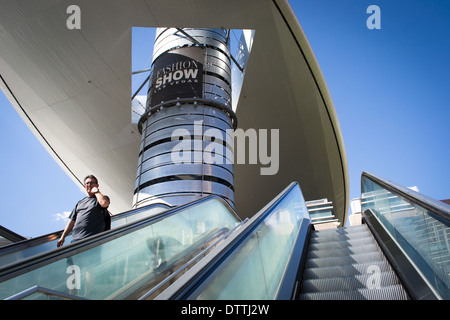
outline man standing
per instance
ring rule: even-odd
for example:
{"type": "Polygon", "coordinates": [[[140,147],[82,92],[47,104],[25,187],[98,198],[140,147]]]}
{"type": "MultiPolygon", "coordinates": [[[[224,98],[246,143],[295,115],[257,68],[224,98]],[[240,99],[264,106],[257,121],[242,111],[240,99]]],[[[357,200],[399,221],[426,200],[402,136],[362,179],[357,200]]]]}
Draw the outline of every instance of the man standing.
{"type": "Polygon", "coordinates": [[[105,215],[105,211],[110,203],[109,197],[102,194],[98,189],[99,185],[96,176],[90,175],[84,179],[84,186],[88,196],[79,201],[73,210],[69,217],[69,220],[63,233],[57,243],[58,247],[62,246],[67,235],[72,231],[72,242],[74,242],[85,238],[89,236],[97,234],[106,230],[105,215]]]}

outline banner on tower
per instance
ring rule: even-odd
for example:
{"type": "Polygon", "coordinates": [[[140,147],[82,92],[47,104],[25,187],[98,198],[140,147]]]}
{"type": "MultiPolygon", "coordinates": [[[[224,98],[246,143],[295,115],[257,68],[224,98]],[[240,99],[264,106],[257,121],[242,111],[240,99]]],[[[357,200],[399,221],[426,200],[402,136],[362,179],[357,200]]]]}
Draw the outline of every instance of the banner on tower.
{"type": "Polygon", "coordinates": [[[173,100],[187,98],[203,98],[203,69],[204,49],[201,47],[185,47],[172,50],[159,56],[153,63],[153,72],[148,92],[148,104],[147,109],[151,108],[163,102],[173,100]]]}

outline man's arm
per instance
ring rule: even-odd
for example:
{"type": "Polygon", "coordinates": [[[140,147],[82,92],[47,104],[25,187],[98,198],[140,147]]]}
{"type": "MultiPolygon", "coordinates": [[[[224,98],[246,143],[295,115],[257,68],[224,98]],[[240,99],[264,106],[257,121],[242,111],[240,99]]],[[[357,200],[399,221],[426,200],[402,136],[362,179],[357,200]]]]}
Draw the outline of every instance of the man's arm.
{"type": "Polygon", "coordinates": [[[104,195],[100,192],[98,188],[95,190],[93,190],[94,193],[96,197],[98,202],[101,206],[101,207],[106,208],[109,206],[110,202],[110,201],[109,197],[104,195]]]}
{"type": "Polygon", "coordinates": [[[67,224],[60,238],[57,243],[57,247],[59,247],[63,245],[64,243],[64,241],[67,236],[72,230],[74,226],[75,222],[75,220],[72,220],[70,219],[67,224]]]}

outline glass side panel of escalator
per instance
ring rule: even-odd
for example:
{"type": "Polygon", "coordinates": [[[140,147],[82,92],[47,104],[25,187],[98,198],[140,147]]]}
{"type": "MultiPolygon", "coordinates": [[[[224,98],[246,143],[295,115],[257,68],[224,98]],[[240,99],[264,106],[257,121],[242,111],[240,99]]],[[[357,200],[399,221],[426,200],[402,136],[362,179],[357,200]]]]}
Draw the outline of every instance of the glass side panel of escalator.
{"type": "Polygon", "coordinates": [[[56,291],[90,299],[126,299],[131,294],[156,277],[160,277],[162,273],[168,272],[168,268],[174,266],[174,260],[183,259],[184,252],[194,251],[199,245],[208,241],[215,232],[219,232],[225,228],[230,229],[234,228],[239,221],[235,214],[218,197],[170,210],[177,212],[152,223],[142,220],[136,223],[119,228],[104,237],[100,244],[92,243],[95,236],[63,247],[48,253],[48,260],[42,261],[42,256],[36,257],[40,261],[23,266],[23,270],[17,267],[8,273],[3,271],[0,275],[0,298],[5,299],[34,286],[38,286],[56,291]],[[58,255],[58,250],[64,252],[58,255]]]}
{"type": "Polygon", "coordinates": [[[243,299],[274,299],[277,295],[289,260],[293,253],[293,248],[298,236],[302,224],[310,224],[310,217],[302,193],[297,184],[276,206],[270,208],[268,213],[265,217],[251,233],[216,270],[221,270],[212,274],[189,299],[193,297],[197,299],[217,300],[230,299],[236,300],[243,299]]]}
{"type": "Polygon", "coordinates": [[[139,220],[157,215],[169,209],[171,207],[161,204],[153,204],[147,207],[143,207],[126,212],[113,216],[112,217],[111,225],[111,229],[113,229],[139,220]]]}
{"type": "MultiPolygon", "coordinates": [[[[413,201],[412,197],[406,198],[402,192],[396,192],[396,188],[404,188],[400,186],[386,186],[379,183],[367,176],[363,175],[362,180],[362,194],[361,203],[363,212],[370,209],[421,272],[436,292],[444,299],[450,299],[450,211],[440,213],[448,218],[441,218],[419,202],[413,201]]],[[[440,208],[440,202],[436,203],[440,208]]],[[[422,196],[417,192],[418,197],[422,196]]],[[[409,194],[414,194],[407,190],[409,194]]]]}
{"type": "MultiPolygon", "coordinates": [[[[51,250],[57,247],[57,242],[62,234],[62,230],[57,232],[43,236],[22,241],[0,249],[0,269],[5,266],[51,250]]],[[[141,208],[126,212],[112,217],[111,228],[113,229],[126,224],[131,223],[144,218],[153,216],[165,211],[169,208],[164,205],[153,205],[148,208],[141,208]]],[[[70,243],[71,239],[71,235],[66,237],[65,243],[70,243]]]]}
{"type": "MultiPolygon", "coordinates": [[[[62,233],[61,231],[46,235],[45,238],[40,241],[36,239],[25,240],[11,245],[6,248],[4,248],[0,254],[0,268],[8,265],[51,250],[56,248],[57,244],[56,244],[62,233]]],[[[71,234],[66,239],[66,243],[70,243],[71,239],[71,234]]]]}

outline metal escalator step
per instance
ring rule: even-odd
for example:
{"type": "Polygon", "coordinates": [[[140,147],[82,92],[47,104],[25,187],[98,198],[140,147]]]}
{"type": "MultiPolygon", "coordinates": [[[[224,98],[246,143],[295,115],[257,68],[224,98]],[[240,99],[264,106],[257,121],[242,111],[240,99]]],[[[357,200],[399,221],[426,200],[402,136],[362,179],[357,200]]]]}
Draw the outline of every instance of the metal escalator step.
{"type": "Polygon", "coordinates": [[[317,234],[317,235],[321,234],[325,235],[326,234],[343,234],[356,233],[361,232],[368,231],[368,230],[367,226],[359,226],[357,227],[344,227],[332,229],[318,230],[313,230],[312,234],[317,234]]]}
{"type": "MultiPolygon", "coordinates": [[[[360,237],[366,235],[371,235],[370,231],[368,230],[357,230],[359,231],[348,232],[342,231],[340,232],[336,231],[332,232],[316,231],[311,232],[311,237],[312,239],[319,238],[325,239],[330,238],[345,238],[356,237],[354,238],[360,237]]],[[[324,230],[327,231],[329,230],[324,230]]]]}
{"type": "Polygon", "coordinates": [[[343,256],[373,252],[377,252],[380,250],[375,243],[370,243],[368,244],[359,246],[349,247],[337,248],[333,248],[329,249],[325,248],[319,250],[315,249],[309,250],[307,256],[309,258],[320,258],[338,256],[343,256]]]}
{"type": "Polygon", "coordinates": [[[375,287],[380,288],[400,284],[394,272],[390,271],[385,272],[360,274],[343,277],[320,279],[310,279],[302,281],[302,292],[322,292],[341,291],[345,291],[368,288],[375,287]]]}
{"type": "Polygon", "coordinates": [[[394,286],[383,287],[379,289],[367,289],[367,288],[348,291],[319,292],[307,293],[303,293],[299,295],[299,300],[407,300],[408,297],[405,291],[401,285],[392,285],[394,286]]]}
{"type": "Polygon", "coordinates": [[[321,300],[325,299],[338,300],[343,299],[360,300],[408,299],[407,295],[369,230],[365,225],[350,227],[328,230],[314,231],[310,238],[310,243],[302,281],[300,299],[314,299],[321,300]]]}
{"type": "Polygon", "coordinates": [[[344,234],[336,235],[329,235],[311,236],[310,239],[310,243],[334,242],[339,241],[345,241],[361,239],[368,238],[372,238],[370,234],[366,232],[361,232],[363,233],[348,234],[348,235],[344,234]]]}
{"type": "Polygon", "coordinates": [[[364,224],[360,225],[354,226],[345,227],[343,227],[321,230],[314,230],[314,233],[326,234],[328,233],[332,234],[333,233],[347,233],[358,232],[364,230],[368,230],[368,227],[364,224]]]}
{"type": "Polygon", "coordinates": [[[389,264],[385,261],[374,261],[369,263],[355,264],[317,268],[308,268],[304,270],[303,275],[303,280],[310,279],[320,279],[340,277],[359,274],[363,274],[371,272],[374,268],[378,267],[381,272],[391,271],[392,270],[389,264]]]}
{"type": "Polygon", "coordinates": [[[323,239],[330,238],[352,238],[362,237],[365,235],[370,235],[370,231],[367,229],[359,229],[351,232],[343,230],[344,231],[340,231],[324,232],[329,230],[318,231],[314,231],[311,235],[311,238],[319,238],[323,239]]]}
{"type": "Polygon", "coordinates": [[[323,241],[316,239],[310,239],[310,248],[312,249],[333,248],[342,248],[350,246],[357,246],[372,243],[374,243],[374,239],[370,236],[367,237],[354,239],[336,240],[323,241]]]}
{"type": "Polygon", "coordinates": [[[354,264],[371,262],[375,261],[384,260],[384,255],[380,252],[371,252],[371,253],[351,255],[345,256],[333,257],[319,258],[315,258],[307,259],[305,265],[306,268],[319,267],[328,267],[333,266],[354,264]]]}

